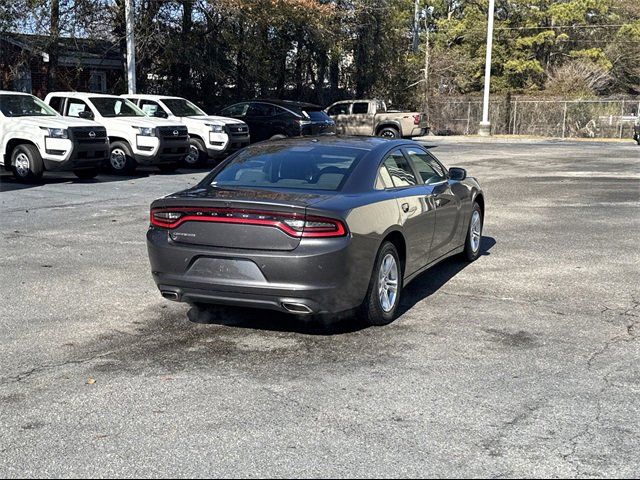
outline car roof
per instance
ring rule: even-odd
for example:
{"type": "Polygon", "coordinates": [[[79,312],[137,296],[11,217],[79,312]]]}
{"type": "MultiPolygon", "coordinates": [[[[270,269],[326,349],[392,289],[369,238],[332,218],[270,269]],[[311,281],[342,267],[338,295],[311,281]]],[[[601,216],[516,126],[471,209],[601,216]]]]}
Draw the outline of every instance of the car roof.
{"type": "Polygon", "coordinates": [[[348,103],[360,103],[375,102],[379,100],[371,99],[350,99],[348,100],[343,100],[335,102],[331,105],[333,105],[348,103]]]}
{"type": "Polygon", "coordinates": [[[19,95],[33,96],[32,94],[24,92],[20,92],[4,90],[0,90],[0,94],[4,94],[19,95]]]}
{"type": "Polygon", "coordinates": [[[172,99],[184,99],[184,97],[173,96],[169,95],[165,95],[143,94],[122,94],[121,96],[126,98],[145,99],[151,100],[172,99]]]}
{"type": "Polygon", "coordinates": [[[63,96],[75,98],[101,97],[108,98],[120,98],[120,96],[115,94],[105,94],[85,92],[61,91],[50,92],[47,96],[63,96]]]}
{"type": "Polygon", "coordinates": [[[371,151],[379,149],[384,150],[405,145],[421,145],[416,142],[411,140],[391,140],[378,137],[356,136],[324,135],[313,137],[297,137],[278,140],[270,140],[254,144],[254,146],[275,145],[284,145],[293,147],[307,145],[311,144],[316,145],[322,145],[336,147],[353,148],[371,151]]]}
{"type": "Polygon", "coordinates": [[[320,105],[304,102],[290,100],[268,99],[255,99],[245,102],[236,102],[239,103],[243,103],[258,102],[271,104],[282,107],[289,108],[294,107],[302,109],[308,108],[319,109],[323,109],[320,105]]]}

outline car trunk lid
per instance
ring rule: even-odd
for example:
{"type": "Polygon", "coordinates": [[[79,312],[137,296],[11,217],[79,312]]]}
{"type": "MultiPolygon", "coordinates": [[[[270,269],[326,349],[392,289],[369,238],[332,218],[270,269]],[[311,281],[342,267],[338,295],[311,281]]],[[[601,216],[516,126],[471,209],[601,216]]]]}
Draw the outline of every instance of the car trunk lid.
{"type": "Polygon", "coordinates": [[[238,188],[209,187],[197,188],[166,197],[152,206],[152,215],[167,217],[155,220],[165,222],[171,239],[176,243],[228,248],[289,251],[293,250],[299,245],[307,207],[332,196],[328,194],[309,192],[302,193],[287,191],[261,190],[238,188]]]}

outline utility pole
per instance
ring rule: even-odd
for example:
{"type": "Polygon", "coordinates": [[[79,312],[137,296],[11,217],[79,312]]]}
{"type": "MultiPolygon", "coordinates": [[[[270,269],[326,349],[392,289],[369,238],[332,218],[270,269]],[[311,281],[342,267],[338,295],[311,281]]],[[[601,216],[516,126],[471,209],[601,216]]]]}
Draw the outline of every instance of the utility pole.
{"type": "Polygon", "coordinates": [[[420,0],[414,0],[414,14],[413,33],[413,37],[412,50],[414,53],[418,51],[419,39],[419,4],[420,0]]]}
{"type": "Polygon", "coordinates": [[[424,19],[426,36],[425,49],[424,81],[424,110],[427,114],[427,120],[429,120],[429,98],[428,100],[429,92],[428,88],[429,86],[429,79],[430,57],[430,32],[428,22],[428,16],[431,12],[427,9],[425,10],[424,19]]]}
{"type": "Polygon", "coordinates": [[[136,94],[135,54],[134,15],[134,7],[133,0],[125,0],[126,33],[127,55],[127,76],[128,94],[136,94]]]}
{"type": "Polygon", "coordinates": [[[478,133],[481,136],[491,136],[491,125],[489,119],[489,98],[490,88],[491,66],[493,35],[495,0],[489,0],[489,6],[487,32],[486,63],[485,61],[484,95],[483,102],[483,116],[478,133]]]}
{"type": "Polygon", "coordinates": [[[56,90],[58,81],[58,66],[59,60],[58,56],[59,50],[60,20],[60,4],[59,0],[51,0],[50,17],[50,39],[49,48],[47,49],[49,66],[48,67],[48,81],[47,88],[49,92],[56,90]]]}
{"type": "Polygon", "coordinates": [[[421,16],[424,21],[426,39],[425,40],[425,57],[423,85],[424,89],[423,91],[424,99],[424,110],[427,114],[427,119],[429,119],[429,82],[430,60],[430,38],[429,17],[433,14],[434,8],[433,6],[429,6],[421,11],[421,16]]]}

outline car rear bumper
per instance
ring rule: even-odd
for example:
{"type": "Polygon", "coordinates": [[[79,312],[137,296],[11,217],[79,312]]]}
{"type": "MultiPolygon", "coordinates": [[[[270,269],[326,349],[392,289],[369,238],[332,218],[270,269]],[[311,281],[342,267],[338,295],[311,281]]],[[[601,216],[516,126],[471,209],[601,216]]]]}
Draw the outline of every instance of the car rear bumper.
{"type": "Polygon", "coordinates": [[[335,313],[351,309],[361,304],[368,288],[373,264],[369,257],[347,237],[328,239],[303,239],[294,251],[265,251],[207,247],[181,244],[170,239],[167,230],[150,228],[147,235],[147,243],[153,278],[165,298],[189,303],[198,302],[261,308],[291,312],[287,305],[297,305],[300,311],[295,313],[335,313]]]}
{"type": "Polygon", "coordinates": [[[408,135],[408,137],[413,137],[422,136],[427,134],[429,130],[427,126],[415,126],[408,135]]]}

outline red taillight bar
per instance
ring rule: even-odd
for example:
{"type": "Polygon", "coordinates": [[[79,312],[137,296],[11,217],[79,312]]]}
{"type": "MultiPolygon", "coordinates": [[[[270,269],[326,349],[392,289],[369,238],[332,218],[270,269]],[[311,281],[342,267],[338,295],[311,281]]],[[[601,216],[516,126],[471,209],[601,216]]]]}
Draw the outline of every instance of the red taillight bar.
{"type": "Polygon", "coordinates": [[[346,228],[341,221],[327,217],[307,216],[303,214],[227,208],[200,208],[196,209],[185,207],[174,207],[170,208],[155,208],[150,211],[150,224],[159,228],[174,229],[187,222],[193,221],[248,225],[267,226],[276,228],[293,237],[317,238],[324,237],[337,237],[346,235],[346,228]],[[172,214],[181,215],[174,220],[165,220],[157,217],[157,214],[172,214]],[[302,222],[302,229],[297,229],[286,221],[295,222],[302,222]],[[307,223],[326,224],[319,226],[308,226],[307,223]]]}

